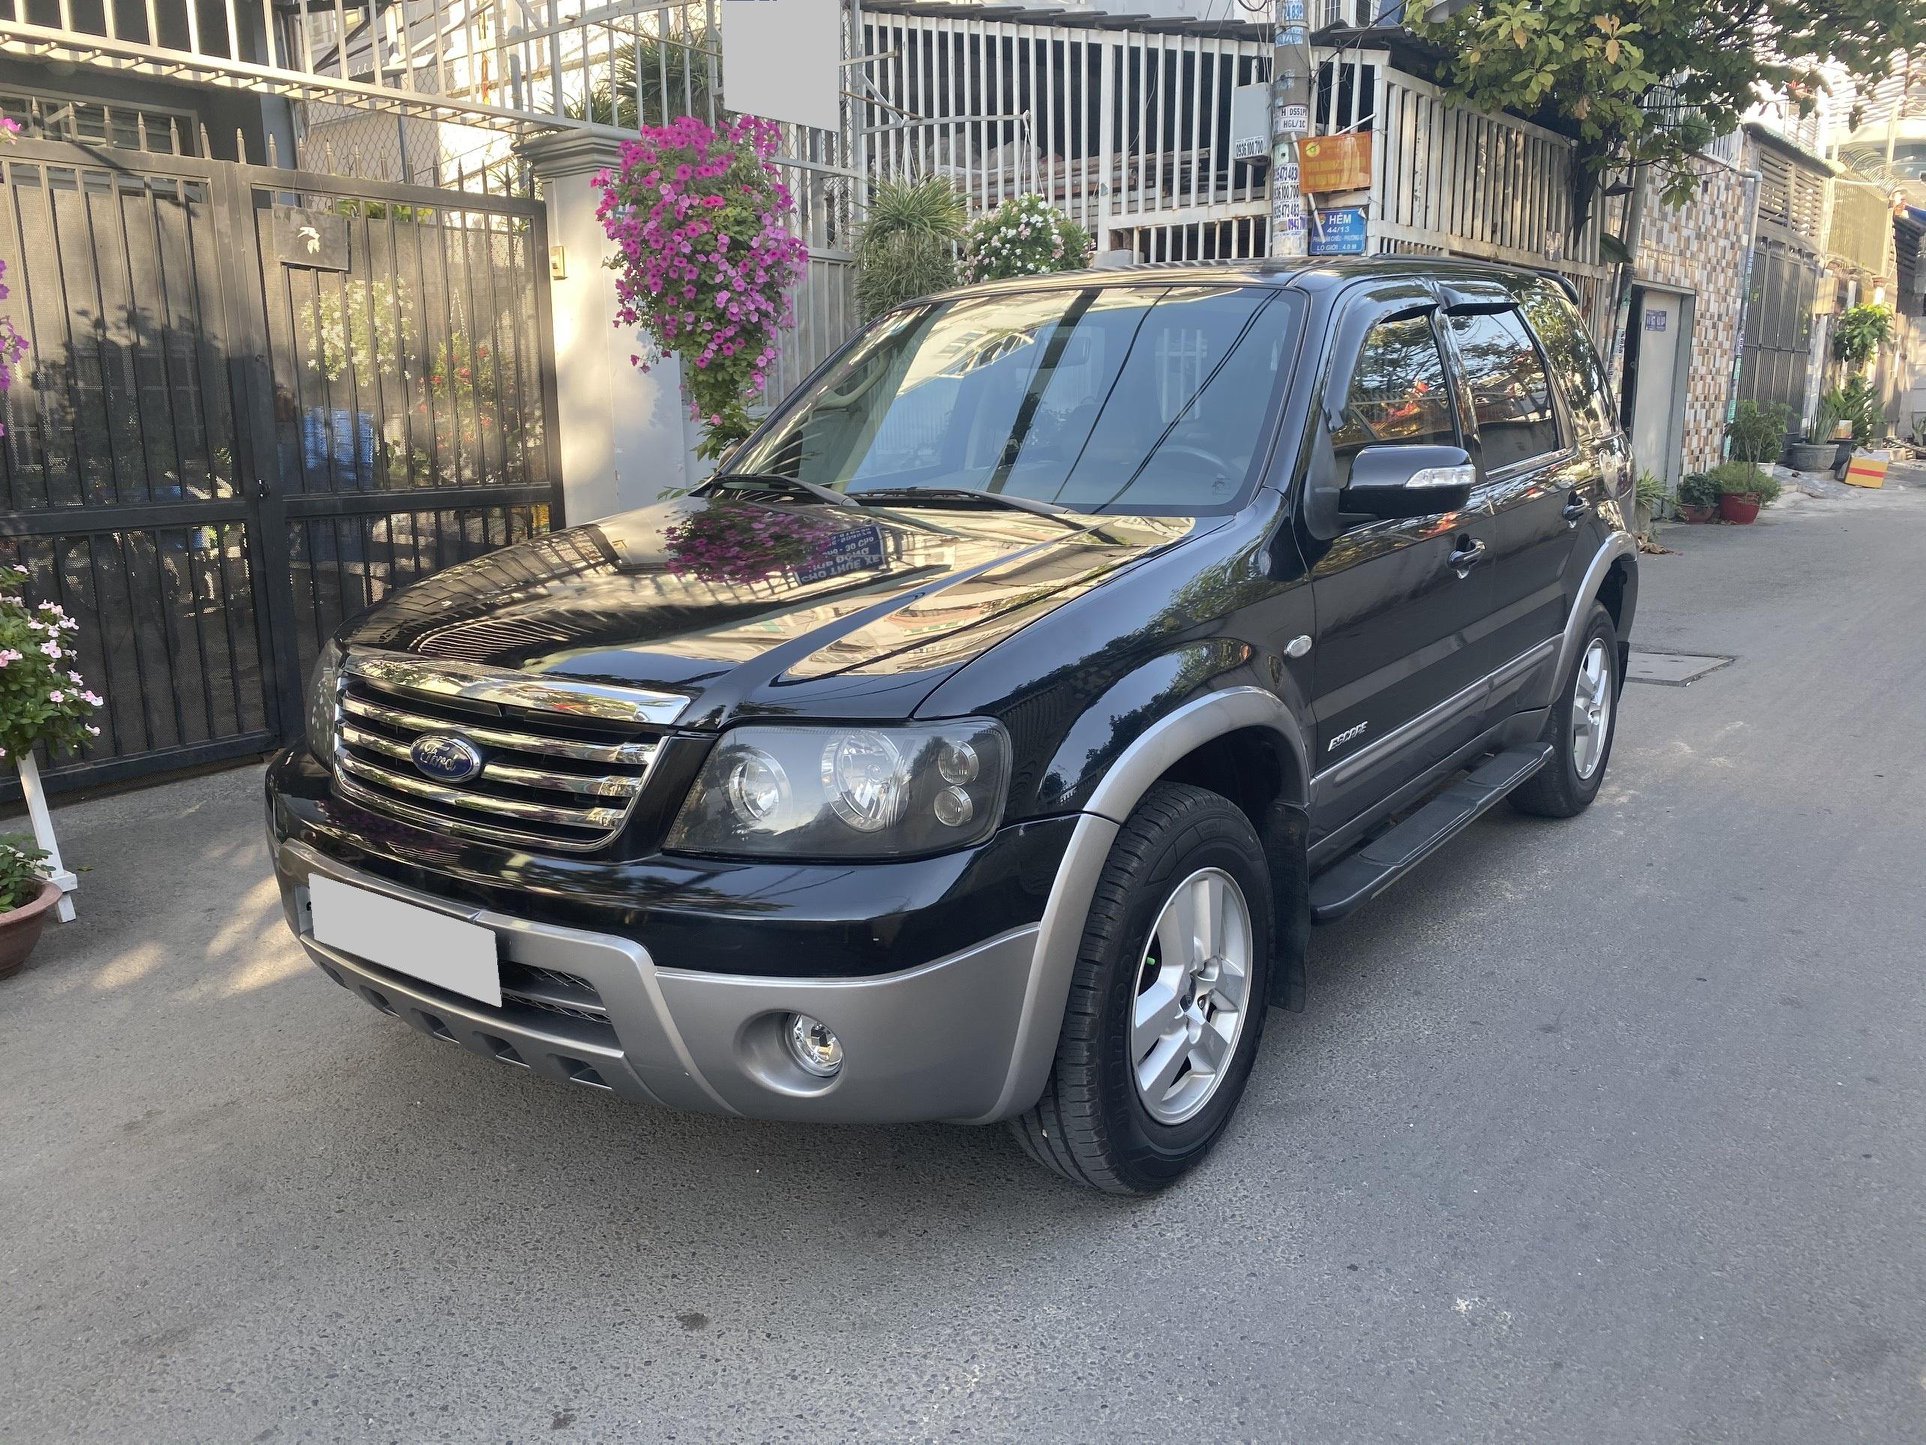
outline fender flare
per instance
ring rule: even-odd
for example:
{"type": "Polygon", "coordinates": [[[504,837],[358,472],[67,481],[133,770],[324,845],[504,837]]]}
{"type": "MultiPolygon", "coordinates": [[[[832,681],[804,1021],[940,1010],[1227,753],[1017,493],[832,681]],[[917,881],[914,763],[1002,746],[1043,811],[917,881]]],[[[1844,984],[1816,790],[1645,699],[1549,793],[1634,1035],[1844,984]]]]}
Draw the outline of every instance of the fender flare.
{"type": "Polygon", "coordinates": [[[1263,688],[1239,685],[1208,694],[1173,710],[1150,726],[1119,755],[1080,813],[1045,907],[1010,1060],[998,1099],[984,1115],[960,1122],[987,1123],[1011,1117],[1030,1107],[1041,1095],[1053,1062],[1082,937],[1100,875],[1121,825],[1152,785],[1176,762],[1209,740],[1247,728],[1260,726],[1278,733],[1297,761],[1300,784],[1308,778],[1308,751],[1299,724],[1281,698],[1263,688]]]}
{"type": "Polygon", "coordinates": [[[1627,584],[1626,609],[1620,630],[1619,643],[1624,646],[1630,631],[1631,611],[1636,602],[1636,542],[1628,533],[1615,532],[1603,542],[1589,565],[1579,586],[1561,638],[1555,663],[1538,706],[1550,706],[1576,658],[1593,603],[1599,598],[1612,567],[1622,558],[1632,557],[1631,574],[1627,584]]]}

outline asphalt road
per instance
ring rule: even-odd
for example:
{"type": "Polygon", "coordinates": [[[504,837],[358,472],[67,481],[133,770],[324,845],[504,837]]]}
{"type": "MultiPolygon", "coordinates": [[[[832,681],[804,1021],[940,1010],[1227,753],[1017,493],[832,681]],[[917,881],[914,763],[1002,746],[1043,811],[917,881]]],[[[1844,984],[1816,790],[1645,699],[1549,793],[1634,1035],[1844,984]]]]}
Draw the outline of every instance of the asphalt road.
{"type": "Polygon", "coordinates": [[[1902,490],[1773,510],[1757,527],[1673,529],[1680,556],[1647,558],[1637,645],[1737,659],[1691,687],[1632,686],[1605,794],[1585,818],[1560,824],[1495,815],[1372,909],[1318,935],[1310,1012],[1272,1017],[1243,1112],[1209,1165],[1164,1198],[1123,1204],[1055,1183],[995,1131],[787,1127],[662,1115],[554,1086],[422,1038],[352,999],[298,959],[267,883],[255,770],[70,807],[60,818],[70,859],[87,864],[79,922],[48,937],[30,973],[0,987],[0,1434],[9,1440],[659,1440],[1896,1441],[1926,1440],[1926,777],[1920,747],[1926,716],[1926,491],[1902,490]]]}

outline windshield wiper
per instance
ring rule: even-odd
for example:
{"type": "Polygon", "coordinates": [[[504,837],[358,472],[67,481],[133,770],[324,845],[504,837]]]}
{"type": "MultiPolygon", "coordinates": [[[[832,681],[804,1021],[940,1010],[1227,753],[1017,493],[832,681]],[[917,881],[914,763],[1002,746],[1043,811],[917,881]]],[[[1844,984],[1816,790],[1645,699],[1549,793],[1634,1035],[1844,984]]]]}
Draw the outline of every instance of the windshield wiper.
{"type": "Polygon", "coordinates": [[[873,503],[900,506],[951,505],[986,505],[1016,510],[1051,519],[1080,530],[1090,525],[1069,508],[1036,499],[1004,493],[981,492],[965,488],[919,488],[904,487],[875,489],[849,494],[859,506],[873,503]]]}
{"type": "Polygon", "coordinates": [[[729,474],[718,474],[693,490],[692,495],[702,495],[713,489],[720,489],[735,485],[751,488],[788,489],[803,493],[820,502],[837,507],[856,507],[860,505],[844,493],[798,478],[773,473],[742,472],[729,474]]]}

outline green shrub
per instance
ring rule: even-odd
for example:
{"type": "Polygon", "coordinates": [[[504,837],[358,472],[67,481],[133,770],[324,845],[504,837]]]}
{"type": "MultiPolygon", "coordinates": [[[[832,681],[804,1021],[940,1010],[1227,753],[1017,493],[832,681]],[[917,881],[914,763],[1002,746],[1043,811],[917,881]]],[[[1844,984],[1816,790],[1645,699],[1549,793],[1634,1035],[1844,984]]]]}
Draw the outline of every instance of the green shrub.
{"type": "Polygon", "coordinates": [[[47,880],[44,862],[48,854],[32,845],[33,839],[17,835],[0,840],[0,913],[11,911],[33,900],[47,880]]]}
{"type": "Polygon", "coordinates": [[[1637,502],[1645,507],[1655,509],[1664,499],[1666,494],[1663,481],[1655,474],[1647,470],[1641,470],[1637,478],[1635,497],[1637,502]]]}
{"type": "Polygon", "coordinates": [[[1772,476],[1752,463],[1734,460],[1722,463],[1707,474],[1716,487],[1719,495],[1755,498],[1761,505],[1768,505],[1780,495],[1780,485],[1772,476]]]}
{"type": "Polygon", "coordinates": [[[1025,194],[1006,201],[970,226],[965,264],[966,280],[980,282],[1079,269],[1088,264],[1094,246],[1090,233],[1038,195],[1025,194]]]}
{"type": "Polygon", "coordinates": [[[1738,402],[1726,430],[1733,458],[1749,463],[1776,462],[1782,453],[1791,418],[1791,409],[1783,403],[1760,404],[1750,399],[1738,402]]]}
{"type": "Polygon", "coordinates": [[[884,181],[872,193],[868,217],[857,245],[857,299],[865,321],[906,302],[955,286],[959,275],[958,253],[968,218],[965,200],[947,178],[932,177],[919,181],[884,181]]]}
{"type": "Polygon", "coordinates": [[[1835,357],[1856,369],[1862,367],[1875,356],[1880,345],[1892,339],[1894,314],[1891,308],[1874,303],[1864,303],[1850,308],[1841,314],[1835,324],[1832,343],[1835,357]]]}
{"type": "Polygon", "coordinates": [[[1816,445],[1830,441],[1834,430],[1839,422],[1847,418],[1847,403],[1842,390],[1834,389],[1823,393],[1819,399],[1813,418],[1805,433],[1806,442],[1816,445]]]}
{"type": "Polygon", "coordinates": [[[89,689],[75,668],[78,624],[55,602],[29,603],[22,594],[29,577],[21,568],[0,567],[0,761],[16,766],[37,744],[61,755],[83,745],[100,730],[87,720],[103,700],[89,689]]]}
{"type": "Polygon", "coordinates": [[[1884,433],[1885,415],[1873,383],[1863,377],[1855,377],[1826,396],[1835,400],[1841,419],[1850,423],[1854,445],[1868,446],[1884,433]]]}
{"type": "Polygon", "coordinates": [[[1717,504],[1719,493],[1718,485],[1707,472],[1694,472],[1685,474],[1681,479],[1676,492],[1676,499],[1681,506],[1698,507],[1711,507],[1717,504]]]}

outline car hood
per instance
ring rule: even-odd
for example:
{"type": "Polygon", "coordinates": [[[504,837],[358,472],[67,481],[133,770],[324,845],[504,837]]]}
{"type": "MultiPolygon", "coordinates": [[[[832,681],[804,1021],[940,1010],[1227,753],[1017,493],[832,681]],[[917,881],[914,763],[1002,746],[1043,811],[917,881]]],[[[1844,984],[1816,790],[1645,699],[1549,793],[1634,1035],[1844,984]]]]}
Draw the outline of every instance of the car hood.
{"type": "Polygon", "coordinates": [[[853,705],[857,697],[887,695],[889,710],[907,713],[944,675],[1138,559],[1175,543],[1199,528],[1191,518],[1117,516],[1056,518],[974,507],[862,509],[729,498],[685,498],[529,540],[452,568],[390,597],[343,630],[346,644],[525,673],[674,693],[690,699],[683,722],[711,726],[741,712],[807,712],[812,683],[853,705]]]}

